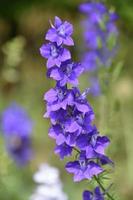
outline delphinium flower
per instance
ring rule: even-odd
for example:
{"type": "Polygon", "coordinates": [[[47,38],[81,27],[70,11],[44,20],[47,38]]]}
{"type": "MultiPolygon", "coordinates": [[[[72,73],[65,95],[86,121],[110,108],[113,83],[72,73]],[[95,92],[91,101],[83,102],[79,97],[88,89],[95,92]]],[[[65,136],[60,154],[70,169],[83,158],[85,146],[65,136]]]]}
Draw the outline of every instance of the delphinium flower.
{"type": "Polygon", "coordinates": [[[2,130],[5,142],[6,147],[9,154],[17,164],[21,166],[27,164],[27,163],[31,158],[32,154],[31,145],[31,140],[30,136],[32,132],[32,126],[33,124],[31,120],[28,116],[25,110],[20,106],[15,103],[13,103],[7,108],[5,110],[2,115],[1,122],[2,130]]]}
{"type": "MultiPolygon", "coordinates": [[[[64,45],[70,45],[70,43],[66,44],[66,40],[60,40],[63,42],[58,43],[59,32],[58,34],[58,29],[55,25],[51,24],[52,28],[56,34],[56,38],[54,32],[54,41],[50,42],[52,41],[47,36],[51,32],[51,28],[46,34],[46,40],[49,40],[48,44],[43,44],[40,50],[41,55],[47,59],[52,61],[52,64],[49,68],[49,61],[46,65],[47,69],[47,74],[48,78],[53,78],[56,82],[55,87],[50,89],[49,91],[45,93],[44,98],[46,102],[46,112],[44,115],[44,117],[50,118],[51,124],[49,131],[49,136],[55,140],[56,144],[55,153],[59,155],[61,159],[72,155],[73,151],[76,151],[77,155],[75,160],[68,162],[65,167],[68,173],[74,174],[74,181],[78,182],[85,179],[87,180],[91,180],[94,178],[98,182],[100,173],[101,174],[105,171],[104,166],[106,164],[112,164],[112,161],[105,155],[105,150],[108,146],[110,142],[109,138],[105,136],[101,136],[96,126],[93,122],[95,118],[94,112],[90,104],[87,100],[87,95],[90,89],[86,89],[82,94],[77,86],[78,82],[77,79],[83,71],[83,66],[79,63],[72,62],[72,58],[66,55],[72,55],[66,51],[67,53],[63,55],[63,60],[60,59],[60,56],[62,56],[62,52],[58,51],[58,52],[54,58],[57,62],[53,62],[53,56],[51,59],[51,54],[47,50],[47,46],[56,46],[56,49],[65,49],[64,45]]],[[[65,39],[67,36],[68,26],[72,31],[72,25],[68,22],[62,22],[59,18],[55,17],[55,21],[58,19],[61,24],[67,24],[67,28],[64,27],[63,31],[65,39]]],[[[69,37],[71,36],[72,32],[71,30],[69,37]]]]}
{"type": "Polygon", "coordinates": [[[60,178],[59,170],[58,169],[47,164],[41,164],[38,171],[34,174],[33,178],[34,180],[38,185],[36,189],[32,195],[31,194],[30,200],[66,200],[68,199],[66,194],[63,191],[63,186],[61,181],[60,178]]]}
{"type": "Polygon", "coordinates": [[[104,194],[102,193],[101,192],[99,187],[96,187],[94,191],[94,193],[89,191],[84,191],[83,196],[83,200],[93,200],[91,199],[96,200],[104,200],[104,194]]]}
{"type": "MultiPolygon", "coordinates": [[[[101,67],[109,68],[112,64],[114,56],[116,55],[118,43],[117,44],[118,36],[118,31],[116,26],[115,23],[118,17],[114,11],[113,10],[109,10],[104,3],[100,2],[91,1],[86,3],[81,4],[79,8],[81,13],[85,14],[86,18],[82,23],[83,28],[83,32],[84,44],[86,50],[82,58],[82,64],[84,67],[85,71],[89,71],[90,73],[89,77],[90,76],[94,76],[93,80],[94,78],[99,88],[100,84],[98,78],[98,73],[101,67]]],[[[91,87],[92,85],[92,94],[96,95],[95,90],[95,85],[94,87],[91,80],[90,83],[91,87]],[[94,93],[93,91],[94,88],[94,93]]],[[[97,96],[100,94],[98,91],[97,96]]]]}

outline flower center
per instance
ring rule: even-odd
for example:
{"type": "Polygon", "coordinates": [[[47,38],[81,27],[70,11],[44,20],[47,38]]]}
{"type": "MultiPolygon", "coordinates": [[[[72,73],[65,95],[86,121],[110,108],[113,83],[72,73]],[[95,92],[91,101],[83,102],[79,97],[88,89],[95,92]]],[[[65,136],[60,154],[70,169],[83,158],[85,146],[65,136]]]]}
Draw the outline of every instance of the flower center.
{"type": "Polygon", "coordinates": [[[66,68],[66,73],[69,77],[70,75],[71,74],[73,65],[72,64],[68,64],[66,68]]]}
{"type": "Polygon", "coordinates": [[[57,31],[60,36],[65,37],[65,29],[64,25],[61,25],[58,29],[57,31]]]}
{"type": "Polygon", "coordinates": [[[63,66],[65,67],[61,70],[69,77],[71,75],[72,71],[73,64],[67,64],[67,66],[63,66]]]}
{"type": "Polygon", "coordinates": [[[77,117],[76,115],[76,121],[77,121],[79,125],[83,125],[83,117],[80,113],[77,117]]]}
{"type": "Polygon", "coordinates": [[[55,47],[57,46],[52,45],[51,48],[51,55],[53,58],[57,58],[59,53],[59,50],[55,47]]]}
{"type": "Polygon", "coordinates": [[[64,99],[65,93],[63,90],[58,88],[57,91],[57,95],[59,100],[62,101],[64,99]]]}
{"type": "Polygon", "coordinates": [[[84,160],[79,160],[79,164],[80,164],[82,170],[86,168],[86,161],[84,160]]]}

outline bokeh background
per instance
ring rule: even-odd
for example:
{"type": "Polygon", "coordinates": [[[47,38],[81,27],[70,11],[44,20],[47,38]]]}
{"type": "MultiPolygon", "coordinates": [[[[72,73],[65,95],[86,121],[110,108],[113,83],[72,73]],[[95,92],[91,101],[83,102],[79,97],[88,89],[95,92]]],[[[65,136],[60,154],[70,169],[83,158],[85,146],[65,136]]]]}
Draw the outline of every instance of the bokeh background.
{"type": "MultiPolygon", "coordinates": [[[[13,101],[17,102],[25,108],[35,123],[32,136],[32,141],[34,157],[28,166],[21,168],[17,167],[7,153],[4,144],[2,133],[0,135],[0,200],[28,200],[35,187],[32,178],[33,173],[35,172],[39,164],[43,162],[47,162],[57,167],[61,170],[61,177],[64,184],[64,190],[68,195],[70,200],[80,200],[83,190],[88,187],[88,182],[77,183],[73,183],[72,178],[64,169],[65,161],[59,161],[58,156],[54,155],[53,151],[54,147],[54,142],[48,138],[48,130],[49,124],[48,120],[42,118],[45,110],[45,105],[43,101],[43,95],[54,83],[50,80],[46,79],[46,70],[44,61],[39,54],[39,48],[44,41],[44,35],[49,26],[49,19],[53,19],[55,15],[59,16],[63,19],[70,21],[74,26],[74,35],[75,45],[72,49],[74,57],[79,60],[80,47],[82,42],[80,21],[82,17],[78,10],[78,5],[83,1],[79,0],[4,0],[0,0],[0,113],[13,101]]],[[[96,115],[97,123],[101,133],[109,135],[111,139],[111,144],[107,152],[115,162],[115,172],[111,176],[112,181],[115,183],[114,190],[120,200],[129,200],[133,199],[133,136],[132,132],[133,128],[133,69],[133,0],[109,0],[106,2],[109,7],[115,8],[119,16],[118,27],[120,32],[119,39],[119,52],[116,61],[123,62],[123,67],[116,81],[112,81],[108,89],[108,96],[104,95],[96,98],[88,97],[95,111],[96,115]]],[[[80,87],[82,91],[88,86],[87,75],[83,75],[80,79],[80,87]]]]}

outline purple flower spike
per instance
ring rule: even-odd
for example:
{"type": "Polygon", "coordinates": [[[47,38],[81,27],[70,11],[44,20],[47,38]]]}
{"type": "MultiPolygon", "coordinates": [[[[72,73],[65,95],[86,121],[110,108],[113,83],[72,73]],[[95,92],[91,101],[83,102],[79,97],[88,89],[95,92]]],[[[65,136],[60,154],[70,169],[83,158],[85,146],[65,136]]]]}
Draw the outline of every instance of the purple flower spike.
{"type": "MultiPolygon", "coordinates": [[[[55,17],[55,22],[51,29],[50,29],[46,35],[46,39],[50,41],[50,43],[42,46],[40,50],[42,56],[47,58],[47,76],[55,80],[56,82],[56,86],[45,93],[44,98],[46,102],[46,112],[43,117],[50,118],[51,123],[51,127],[49,130],[49,136],[55,140],[56,146],[54,152],[62,159],[72,155],[74,149],[77,153],[76,160],[66,163],[66,170],[70,173],[74,174],[74,181],[78,182],[85,179],[91,180],[93,177],[98,175],[104,171],[103,166],[101,165],[109,164],[112,162],[105,154],[105,150],[109,143],[109,139],[105,136],[101,136],[96,127],[93,123],[95,116],[94,112],[91,106],[87,100],[87,96],[91,89],[86,89],[82,94],[77,87],[78,82],[78,78],[83,71],[84,66],[78,63],[73,62],[70,58],[70,54],[68,50],[64,49],[63,45],[72,45],[73,41],[70,37],[73,31],[72,29],[72,25],[67,22],[62,22],[59,17],[55,17]]],[[[92,72],[97,64],[99,57],[99,52],[93,50],[90,54],[86,59],[86,63],[88,68],[92,68],[92,72]]],[[[100,192],[99,194],[97,188],[94,193],[94,194],[88,191],[84,193],[84,200],[92,200],[93,196],[95,200],[103,200],[94,197],[100,197],[100,192]]],[[[95,45],[94,50],[99,45],[97,39],[97,35],[95,35],[95,45]]],[[[98,4],[97,7],[101,5],[98,4]]]]}
{"type": "Polygon", "coordinates": [[[56,42],[58,46],[62,44],[64,44],[70,46],[74,45],[73,38],[72,40],[71,36],[73,32],[73,26],[68,22],[67,21],[63,22],[62,21],[59,17],[56,16],[55,19],[54,25],[51,24],[51,26],[52,28],[48,30],[47,34],[46,35],[46,40],[48,40],[52,42],[56,42]]]}
{"type": "Polygon", "coordinates": [[[91,199],[96,200],[104,200],[104,197],[103,192],[102,194],[99,187],[96,187],[94,191],[94,193],[89,191],[84,191],[83,194],[83,200],[93,200],[91,199]]]}
{"type": "Polygon", "coordinates": [[[41,45],[43,46],[40,48],[40,52],[42,56],[43,57],[48,59],[47,62],[47,68],[52,68],[50,67],[56,66],[60,67],[61,63],[67,60],[71,59],[71,55],[69,51],[69,50],[66,49],[61,46],[57,46],[56,43],[49,43],[45,45],[41,45]]]}
{"type": "Polygon", "coordinates": [[[2,128],[6,146],[8,152],[16,162],[19,165],[25,165],[31,158],[32,153],[31,148],[31,142],[30,135],[32,131],[32,123],[27,114],[25,110],[16,104],[13,104],[3,112],[2,117],[2,128]]]}

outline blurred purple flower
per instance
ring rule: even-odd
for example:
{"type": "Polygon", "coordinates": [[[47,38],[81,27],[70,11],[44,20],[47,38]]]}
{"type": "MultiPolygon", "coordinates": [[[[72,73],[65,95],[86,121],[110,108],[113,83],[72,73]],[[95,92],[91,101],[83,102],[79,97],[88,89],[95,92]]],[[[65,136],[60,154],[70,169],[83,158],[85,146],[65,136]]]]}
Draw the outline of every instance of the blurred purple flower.
{"type": "Polygon", "coordinates": [[[23,108],[16,104],[12,104],[3,112],[1,121],[2,123],[2,129],[5,140],[5,145],[6,143],[7,150],[12,157],[16,162],[19,165],[25,165],[31,158],[32,153],[31,148],[31,142],[30,135],[32,131],[32,125],[33,125],[31,120],[28,116],[26,112],[23,108]]]}
{"type": "Polygon", "coordinates": [[[60,145],[57,145],[55,148],[55,153],[60,155],[60,159],[64,159],[64,157],[69,156],[73,153],[72,152],[73,148],[65,143],[64,143],[60,145]]]}
{"type": "Polygon", "coordinates": [[[82,23],[83,31],[84,46],[86,47],[86,52],[83,53],[82,60],[82,65],[85,71],[89,71],[90,83],[91,83],[90,92],[93,96],[98,96],[102,93],[101,88],[99,80],[97,75],[101,67],[110,67],[117,52],[118,48],[118,30],[115,23],[118,18],[117,14],[113,11],[108,9],[104,3],[100,2],[94,2],[90,1],[92,2],[82,3],[79,7],[79,9],[81,13],[85,14],[86,18],[82,23]]]}

